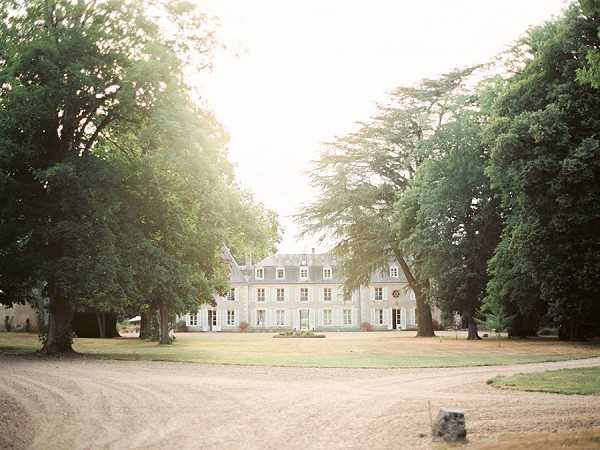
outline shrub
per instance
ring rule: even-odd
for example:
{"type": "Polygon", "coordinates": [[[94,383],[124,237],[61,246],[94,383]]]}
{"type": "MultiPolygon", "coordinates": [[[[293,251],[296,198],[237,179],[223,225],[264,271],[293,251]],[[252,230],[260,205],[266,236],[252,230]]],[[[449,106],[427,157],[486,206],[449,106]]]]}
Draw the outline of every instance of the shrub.
{"type": "Polygon", "coordinates": [[[368,322],[363,322],[361,325],[361,331],[365,331],[368,332],[373,331],[373,329],[372,325],[368,322]]]}
{"type": "Polygon", "coordinates": [[[249,324],[248,323],[244,321],[239,324],[239,328],[241,332],[244,332],[248,330],[249,326],[249,324]]]}
{"type": "Polygon", "coordinates": [[[436,331],[445,331],[445,327],[436,320],[434,319],[432,320],[433,330],[436,331]]]}

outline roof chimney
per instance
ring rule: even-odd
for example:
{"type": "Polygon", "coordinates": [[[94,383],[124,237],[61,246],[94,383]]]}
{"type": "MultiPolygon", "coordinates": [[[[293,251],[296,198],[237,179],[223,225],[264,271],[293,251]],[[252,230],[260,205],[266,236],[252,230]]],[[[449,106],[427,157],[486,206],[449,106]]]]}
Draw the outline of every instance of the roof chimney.
{"type": "Polygon", "coordinates": [[[315,248],[313,248],[315,247],[311,248],[312,255],[316,254],[315,253],[315,248]]]}

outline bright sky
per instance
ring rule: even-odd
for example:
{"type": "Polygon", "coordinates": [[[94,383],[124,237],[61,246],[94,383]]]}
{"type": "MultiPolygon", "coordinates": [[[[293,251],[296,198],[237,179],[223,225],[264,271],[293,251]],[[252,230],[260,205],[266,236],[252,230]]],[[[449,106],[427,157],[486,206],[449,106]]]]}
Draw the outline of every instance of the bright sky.
{"type": "Polygon", "coordinates": [[[373,113],[376,103],[384,99],[386,92],[399,85],[411,84],[424,77],[432,77],[454,68],[487,61],[506,48],[531,25],[541,23],[559,13],[566,4],[564,0],[203,0],[200,6],[206,11],[219,17],[221,22],[221,39],[231,50],[217,54],[214,69],[204,82],[204,98],[230,135],[230,159],[236,164],[238,178],[243,186],[255,193],[257,199],[279,213],[285,232],[279,252],[306,252],[316,245],[314,241],[300,241],[297,237],[298,229],[290,217],[315,196],[309,185],[306,173],[310,168],[310,161],[318,157],[321,143],[350,130],[354,122],[366,119],[373,113]]]}

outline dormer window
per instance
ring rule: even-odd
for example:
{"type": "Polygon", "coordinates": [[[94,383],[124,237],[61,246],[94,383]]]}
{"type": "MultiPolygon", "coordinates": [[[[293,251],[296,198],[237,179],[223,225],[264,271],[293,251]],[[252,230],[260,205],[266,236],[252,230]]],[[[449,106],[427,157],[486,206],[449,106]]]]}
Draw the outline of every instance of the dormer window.
{"type": "Polygon", "coordinates": [[[309,276],[309,272],[308,267],[302,266],[299,268],[300,279],[305,281],[308,280],[309,276]]]}
{"type": "Polygon", "coordinates": [[[284,280],[285,278],[285,269],[283,268],[276,268],[276,279],[279,280],[284,280]]]}
{"type": "Polygon", "coordinates": [[[393,278],[398,278],[399,276],[399,270],[397,266],[394,266],[390,267],[390,277],[393,278]]]}
{"type": "Polygon", "coordinates": [[[255,271],[255,279],[258,280],[264,280],[264,268],[256,268],[255,271]]]}
{"type": "Polygon", "coordinates": [[[332,268],[330,267],[324,267],[323,270],[323,279],[326,280],[332,279],[332,268]]]}
{"type": "Polygon", "coordinates": [[[235,301],[235,288],[232,288],[228,291],[227,296],[227,300],[230,301],[235,301]]]}

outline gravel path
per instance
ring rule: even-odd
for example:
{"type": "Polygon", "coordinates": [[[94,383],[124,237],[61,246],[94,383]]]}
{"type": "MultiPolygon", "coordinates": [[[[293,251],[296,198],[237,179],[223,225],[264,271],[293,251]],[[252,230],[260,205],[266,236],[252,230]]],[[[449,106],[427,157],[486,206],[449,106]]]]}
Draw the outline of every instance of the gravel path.
{"type": "Polygon", "coordinates": [[[0,448],[64,449],[247,448],[430,448],[428,400],[434,415],[441,406],[464,408],[466,414],[469,437],[472,443],[501,432],[566,431],[576,428],[600,427],[600,397],[502,391],[485,384],[492,376],[561,368],[600,366],[600,358],[528,365],[439,369],[327,369],[227,366],[178,363],[107,361],[79,359],[55,360],[0,357],[0,448]]]}

